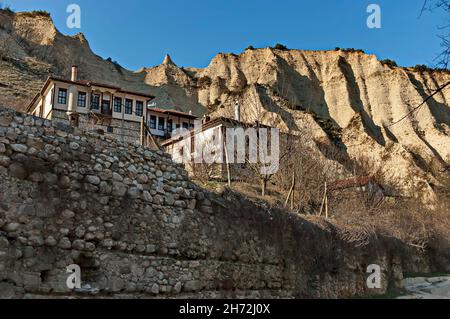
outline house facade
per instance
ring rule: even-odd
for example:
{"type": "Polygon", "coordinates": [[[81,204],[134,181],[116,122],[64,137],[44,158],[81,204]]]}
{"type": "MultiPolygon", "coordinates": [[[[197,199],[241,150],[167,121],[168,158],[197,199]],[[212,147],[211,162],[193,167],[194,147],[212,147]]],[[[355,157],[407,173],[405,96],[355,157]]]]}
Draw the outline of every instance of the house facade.
{"type": "Polygon", "coordinates": [[[49,77],[41,90],[29,104],[27,112],[36,116],[88,130],[100,132],[126,142],[134,143],[141,141],[142,127],[142,122],[147,124],[151,132],[157,138],[164,139],[170,137],[170,129],[179,125],[191,124],[196,116],[176,111],[149,108],[149,103],[154,99],[152,95],[128,91],[119,87],[78,79],[78,68],[73,66],[70,80],[53,77],[49,77]]]}
{"type": "Polygon", "coordinates": [[[157,108],[153,108],[149,107],[147,110],[147,126],[150,130],[151,134],[156,137],[163,140],[170,139],[174,130],[181,128],[190,129],[194,128],[194,123],[197,117],[191,114],[178,111],[174,110],[168,110],[157,108]]]}
{"type": "MultiPolygon", "coordinates": [[[[228,146],[227,143],[228,139],[229,129],[243,129],[244,135],[248,128],[257,129],[273,129],[259,123],[245,123],[238,120],[240,116],[236,116],[236,119],[221,117],[210,119],[206,116],[201,122],[197,122],[195,126],[187,135],[181,134],[175,134],[174,137],[165,141],[161,144],[165,151],[172,156],[173,160],[180,163],[184,163],[185,168],[190,175],[206,179],[213,179],[221,181],[227,181],[230,174],[230,180],[239,181],[243,181],[251,179],[255,176],[255,169],[259,169],[259,165],[250,165],[245,162],[239,162],[237,154],[237,146],[239,142],[243,142],[246,149],[245,157],[248,155],[248,148],[251,138],[248,134],[246,141],[237,141],[233,135],[233,153],[227,153],[228,146]],[[196,152],[198,146],[201,152],[207,152],[214,155],[214,163],[207,163],[195,157],[200,155],[196,152]],[[186,160],[187,153],[189,153],[188,157],[191,160],[186,160]]],[[[260,141],[252,139],[256,143],[260,141]]]]}

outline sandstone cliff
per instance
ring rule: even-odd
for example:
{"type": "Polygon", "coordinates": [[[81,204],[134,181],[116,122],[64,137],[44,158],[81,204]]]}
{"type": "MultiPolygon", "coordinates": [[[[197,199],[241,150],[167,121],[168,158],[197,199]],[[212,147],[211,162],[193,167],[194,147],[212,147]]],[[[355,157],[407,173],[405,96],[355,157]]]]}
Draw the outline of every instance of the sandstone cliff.
{"type": "Polygon", "coordinates": [[[133,72],[122,68],[116,63],[104,60],[92,52],[87,41],[82,34],[71,37],[59,34],[48,15],[33,13],[8,14],[0,11],[0,38],[3,49],[3,60],[0,65],[0,103],[14,105],[23,109],[29,99],[37,92],[48,74],[67,75],[72,64],[80,65],[80,77],[122,86],[132,90],[155,94],[158,107],[173,107],[200,115],[207,113],[230,116],[236,99],[241,102],[244,121],[258,120],[305,136],[317,143],[338,143],[345,155],[351,158],[368,157],[375,169],[381,168],[391,179],[405,186],[407,195],[433,197],[433,187],[439,186],[439,175],[447,171],[450,160],[450,127],[449,88],[437,94],[412,116],[393,126],[389,126],[419,104],[431,93],[450,79],[449,72],[415,71],[411,69],[383,65],[375,56],[358,52],[281,50],[269,48],[245,51],[241,54],[218,54],[205,69],[179,68],[169,57],[159,66],[133,72]]]}

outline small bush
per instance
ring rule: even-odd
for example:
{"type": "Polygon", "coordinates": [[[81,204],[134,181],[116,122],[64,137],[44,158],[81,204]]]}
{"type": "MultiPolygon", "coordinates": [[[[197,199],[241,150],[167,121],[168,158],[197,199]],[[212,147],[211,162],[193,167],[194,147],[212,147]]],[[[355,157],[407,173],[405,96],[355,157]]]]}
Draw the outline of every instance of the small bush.
{"type": "Polygon", "coordinates": [[[250,50],[252,51],[256,49],[251,45],[249,45],[245,50],[245,51],[250,50]]]}
{"type": "Polygon", "coordinates": [[[8,14],[14,14],[14,12],[9,6],[2,3],[0,3],[0,12],[2,12],[8,14]]]}
{"type": "Polygon", "coordinates": [[[46,16],[50,16],[50,13],[44,10],[34,10],[36,11],[32,11],[31,14],[36,15],[46,16]]]}
{"type": "Polygon", "coordinates": [[[431,71],[431,70],[428,66],[421,64],[423,65],[417,65],[412,68],[416,71],[422,72],[425,71],[431,71]]]}
{"type": "Polygon", "coordinates": [[[350,53],[365,53],[365,51],[361,49],[347,48],[345,49],[341,49],[342,51],[350,53]]]}
{"type": "Polygon", "coordinates": [[[337,47],[333,50],[338,51],[342,50],[341,49],[340,47],[337,47]]]}
{"type": "Polygon", "coordinates": [[[442,68],[435,68],[429,67],[425,65],[421,64],[423,65],[417,65],[413,67],[413,70],[419,72],[441,72],[450,73],[450,72],[448,69],[442,68]]]}
{"type": "Polygon", "coordinates": [[[274,46],[274,49],[285,51],[289,50],[286,46],[278,43],[274,46]]]}
{"type": "Polygon", "coordinates": [[[395,61],[388,59],[386,59],[379,62],[383,63],[382,64],[387,66],[391,68],[398,67],[397,63],[395,61]]]}

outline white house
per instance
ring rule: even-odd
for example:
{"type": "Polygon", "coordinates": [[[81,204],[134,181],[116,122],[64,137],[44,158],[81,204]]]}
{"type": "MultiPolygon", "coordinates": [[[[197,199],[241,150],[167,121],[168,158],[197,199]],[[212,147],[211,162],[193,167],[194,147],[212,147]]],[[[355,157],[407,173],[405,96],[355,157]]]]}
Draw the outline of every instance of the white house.
{"type": "Polygon", "coordinates": [[[173,131],[181,127],[187,129],[192,129],[194,126],[194,122],[197,117],[189,113],[186,113],[174,110],[170,110],[155,108],[148,107],[147,112],[147,125],[153,135],[162,139],[169,139],[171,136],[173,131]]]}
{"type": "Polygon", "coordinates": [[[66,123],[76,127],[91,130],[97,130],[128,142],[138,142],[141,138],[141,122],[147,123],[153,135],[162,139],[170,137],[171,130],[179,126],[190,126],[195,118],[193,115],[172,110],[149,108],[149,103],[155,97],[146,93],[132,92],[115,86],[78,79],[78,68],[73,66],[70,80],[53,77],[49,77],[40,91],[29,104],[26,112],[43,118],[66,123]]]}

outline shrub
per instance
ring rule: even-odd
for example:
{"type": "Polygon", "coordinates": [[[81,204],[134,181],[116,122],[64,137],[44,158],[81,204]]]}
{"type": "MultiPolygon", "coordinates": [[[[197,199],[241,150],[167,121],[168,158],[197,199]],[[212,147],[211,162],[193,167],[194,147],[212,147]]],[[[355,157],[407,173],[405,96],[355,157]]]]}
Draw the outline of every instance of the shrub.
{"type": "Polygon", "coordinates": [[[413,70],[419,72],[426,72],[424,71],[433,72],[443,72],[448,73],[450,72],[448,69],[442,68],[435,68],[429,67],[425,65],[421,64],[423,65],[417,65],[413,67],[413,70]]]}
{"type": "Polygon", "coordinates": [[[245,50],[245,51],[250,50],[255,50],[255,48],[251,45],[249,45],[245,50]]]}
{"type": "Polygon", "coordinates": [[[286,46],[281,44],[277,43],[274,48],[274,49],[286,51],[287,50],[289,50],[286,46]]]}
{"type": "Polygon", "coordinates": [[[431,71],[431,70],[428,66],[421,64],[423,65],[417,65],[412,68],[416,71],[422,72],[425,71],[431,71]]]}
{"type": "Polygon", "coordinates": [[[9,6],[4,4],[0,2],[0,11],[7,14],[13,14],[14,12],[9,6]]]}
{"type": "Polygon", "coordinates": [[[365,53],[365,51],[361,49],[347,48],[345,49],[341,49],[342,51],[352,53],[365,53]]]}
{"type": "Polygon", "coordinates": [[[36,11],[32,11],[31,14],[45,16],[50,16],[50,13],[44,10],[34,10],[36,11]]]}
{"type": "Polygon", "coordinates": [[[388,59],[383,60],[379,61],[384,65],[386,65],[391,68],[398,67],[397,63],[395,61],[388,59]]]}

